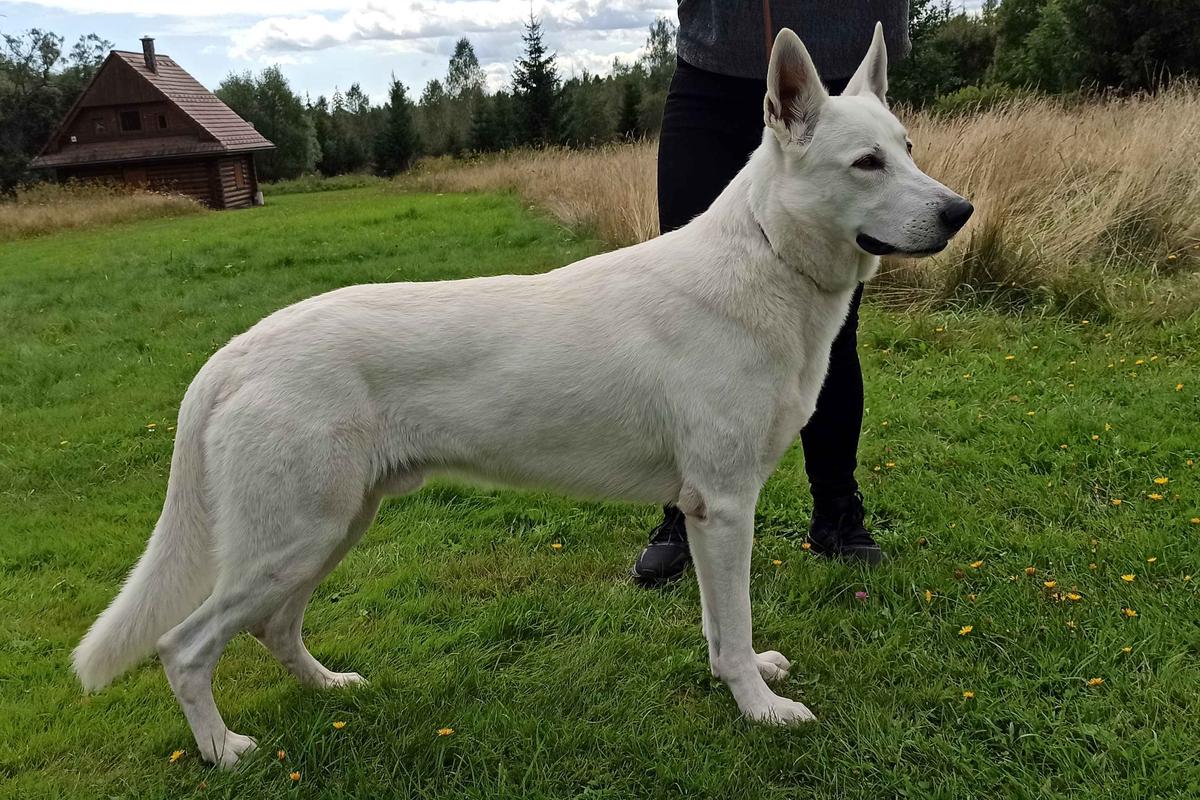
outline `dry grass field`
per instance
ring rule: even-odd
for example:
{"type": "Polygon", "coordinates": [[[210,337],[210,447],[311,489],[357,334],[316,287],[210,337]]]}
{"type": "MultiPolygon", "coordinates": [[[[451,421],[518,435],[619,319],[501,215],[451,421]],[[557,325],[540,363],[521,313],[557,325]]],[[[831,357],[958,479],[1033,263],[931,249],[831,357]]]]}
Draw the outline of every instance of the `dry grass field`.
{"type": "Polygon", "coordinates": [[[198,213],[204,210],[203,206],[192,199],[179,195],[141,190],[101,183],[69,183],[61,185],[48,183],[35,185],[0,203],[0,242],[33,237],[67,230],[100,227],[123,222],[198,213]]]}
{"type": "MultiPolygon", "coordinates": [[[[931,174],[971,198],[978,210],[967,230],[946,252],[931,261],[891,263],[876,288],[878,300],[905,307],[971,299],[1021,306],[1038,304],[1097,318],[1113,312],[1156,318],[1191,313],[1200,297],[1200,172],[1196,165],[1195,143],[1200,140],[1200,86],[1182,85],[1154,97],[1117,98],[1083,104],[1030,96],[971,115],[945,116],[900,111],[913,137],[917,161],[931,174]]],[[[572,228],[582,228],[616,246],[656,236],[654,142],[580,152],[563,150],[524,151],[473,161],[432,161],[402,185],[428,191],[515,191],[572,228]]]]}

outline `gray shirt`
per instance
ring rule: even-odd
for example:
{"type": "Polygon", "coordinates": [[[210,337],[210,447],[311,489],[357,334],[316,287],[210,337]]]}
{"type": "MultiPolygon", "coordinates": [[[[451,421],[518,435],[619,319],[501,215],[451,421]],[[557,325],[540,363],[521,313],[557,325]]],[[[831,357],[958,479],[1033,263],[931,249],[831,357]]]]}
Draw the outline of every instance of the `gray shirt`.
{"type": "MultiPolygon", "coordinates": [[[[828,81],[851,77],[870,44],[875,21],[882,22],[890,62],[896,62],[908,54],[910,47],[908,28],[909,3],[905,0],[769,0],[773,34],[785,26],[795,31],[807,47],[822,77],[828,81]]],[[[712,72],[746,78],[765,79],[767,63],[763,15],[763,0],[680,0],[678,4],[679,27],[677,49],[680,58],[693,66],[712,72]]]]}

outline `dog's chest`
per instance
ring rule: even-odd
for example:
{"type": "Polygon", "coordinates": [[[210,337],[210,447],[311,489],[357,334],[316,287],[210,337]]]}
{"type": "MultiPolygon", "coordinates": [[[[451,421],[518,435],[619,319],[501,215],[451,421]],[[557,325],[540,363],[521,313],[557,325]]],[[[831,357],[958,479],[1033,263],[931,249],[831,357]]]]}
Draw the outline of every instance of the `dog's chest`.
{"type": "Polygon", "coordinates": [[[828,363],[828,354],[803,368],[782,386],[777,399],[774,418],[770,429],[768,447],[769,468],[773,469],[777,462],[791,445],[812,416],[828,363]]]}

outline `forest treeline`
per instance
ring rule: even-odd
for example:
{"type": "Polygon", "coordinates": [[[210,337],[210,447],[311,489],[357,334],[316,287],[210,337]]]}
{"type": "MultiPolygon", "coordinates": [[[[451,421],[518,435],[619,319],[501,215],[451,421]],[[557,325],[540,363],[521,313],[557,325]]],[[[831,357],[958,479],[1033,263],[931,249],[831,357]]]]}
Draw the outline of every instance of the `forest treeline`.
{"type": "MultiPolygon", "coordinates": [[[[653,22],[642,55],[632,62],[615,59],[608,73],[564,76],[539,21],[532,17],[525,26],[522,49],[506,87],[491,92],[470,40],[458,39],[443,77],[431,80],[416,95],[393,75],[386,97],[375,103],[356,83],[329,96],[303,97],[292,88],[279,67],[228,75],[214,91],[278,146],[258,162],[263,180],[369,171],[388,176],[406,169],[420,156],[492,152],[516,147],[556,145],[578,148],[656,135],[675,62],[675,28],[668,19],[653,22]]],[[[1200,18],[1194,0],[1128,3],[1115,0],[988,0],[980,12],[966,13],[947,0],[912,0],[910,26],[912,54],[892,69],[890,95],[896,102],[953,113],[976,108],[1023,92],[1060,93],[1155,90],[1172,81],[1200,73],[1200,18]]],[[[0,58],[0,193],[30,178],[28,165],[112,45],[94,35],[83,37],[68,51],[61,36],[35,29],[16,35],[4,34],[0,58]]]]}

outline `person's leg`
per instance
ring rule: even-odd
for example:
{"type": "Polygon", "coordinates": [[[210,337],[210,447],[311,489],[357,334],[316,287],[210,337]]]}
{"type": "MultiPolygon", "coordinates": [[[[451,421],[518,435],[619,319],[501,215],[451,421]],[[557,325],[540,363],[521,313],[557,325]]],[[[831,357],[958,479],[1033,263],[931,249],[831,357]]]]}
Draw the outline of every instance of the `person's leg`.
{"type": "Polygon", "coordinates": [[[832,557],[840,557],[872,565],[882,561],[882,552],[864,525],[865,512],[854,473],[857,465],[857,454],[864,409],[862,372],[857,350],[858,311],[864,287],[860,285],[853,298],[847,319],[832,345],[829,368],[812,416],[801,434],[805,458],[805,466],[813,497],[814,509],[808,540],[814,553],[832,557]]]}
{"type": "MultiPolygon", "coordinates": [[[[761,106],[766,82],[707,73],[680,61],[667,95],[660,135],[657,168],[660,230],[665,233],[683,226],[709,206],[745,164],[762,136],[761,106]]],[[[678,509],[667,506],[661,523],[655,528],[632,570],[634,582],[645,587],[658,587],[681,576],[691,561],[683,515],[678,509]]]]}

